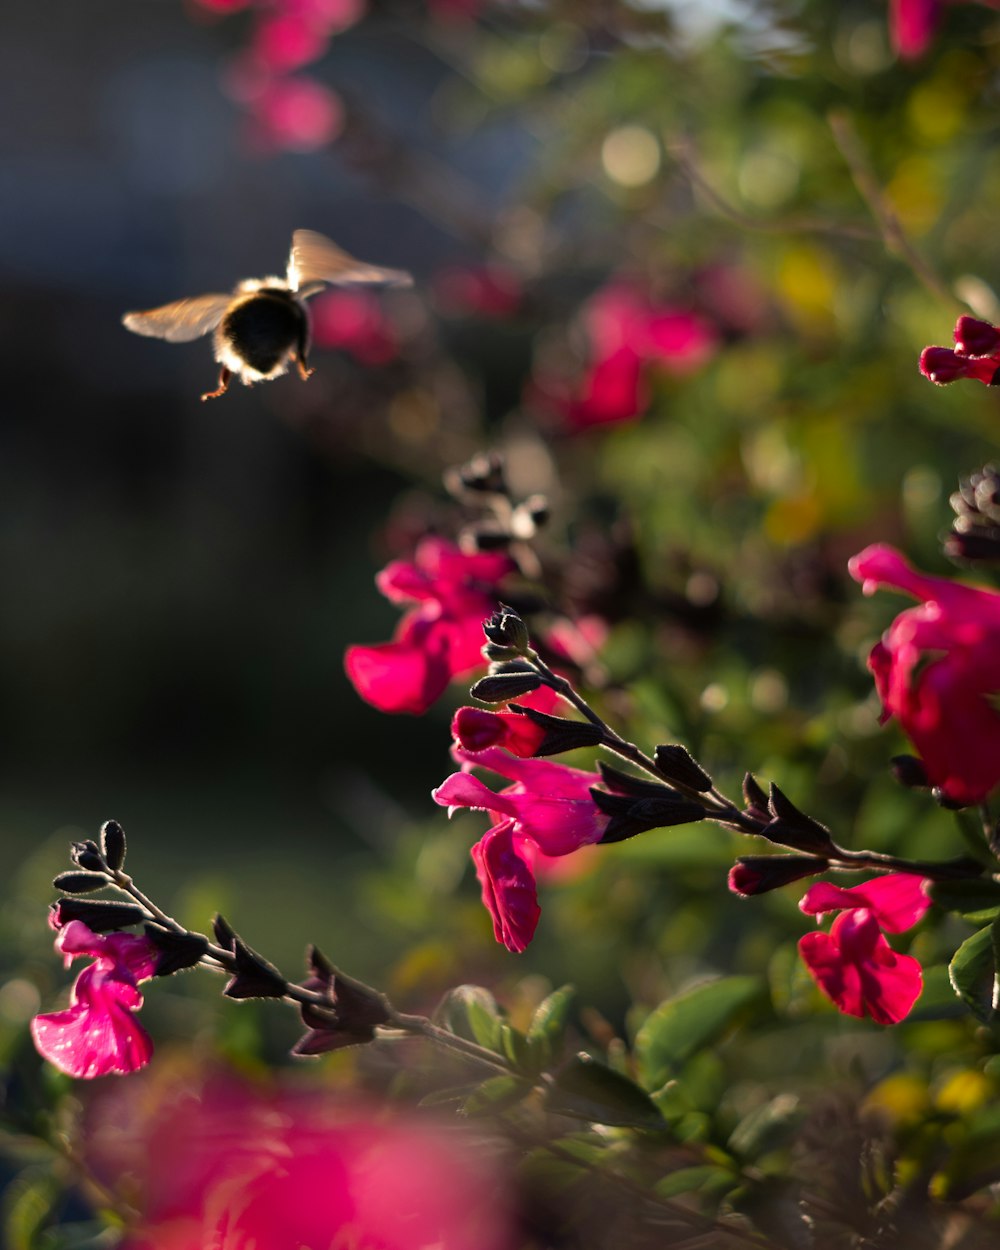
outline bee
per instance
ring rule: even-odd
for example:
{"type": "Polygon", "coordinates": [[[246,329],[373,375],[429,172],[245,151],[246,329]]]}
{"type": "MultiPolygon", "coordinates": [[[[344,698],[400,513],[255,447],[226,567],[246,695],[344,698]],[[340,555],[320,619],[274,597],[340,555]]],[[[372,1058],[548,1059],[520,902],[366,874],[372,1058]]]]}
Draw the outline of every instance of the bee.
{"type": "Polygon", "coordinates": [[[360,285],[411,286],[413,278],[403,271],[375,266],[354,259],[324,236],[309,230],[294,231],[286,276],[241,280],[231,293],[202,295],[173,302],[151,310],[126,312],[121,321],[131,332],[172,342],[188,342],[212,332],[215,360],[221,365],[217,389],[203,393],[203,402],[224,395],[234,374],[246,385],[282,376],[293,361],[303,381],[313,374],[307,363],[310,343],[310,318],[305,301],[327,285],[360,285]]]}

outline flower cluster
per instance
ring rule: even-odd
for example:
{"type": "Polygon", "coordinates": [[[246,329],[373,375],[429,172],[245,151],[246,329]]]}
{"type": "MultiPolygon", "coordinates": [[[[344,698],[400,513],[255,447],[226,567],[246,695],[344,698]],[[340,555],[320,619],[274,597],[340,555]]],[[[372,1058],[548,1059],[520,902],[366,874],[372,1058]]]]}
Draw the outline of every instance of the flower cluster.
{"type": "Polygon", "coordinates": [[[466,553],[445,540],[429,536],[420,542],[412,561],[393,561],[377,575],[377,587],[393,603],[415,605],[404,614],[390,642],[373,645],[349,646],[344,657],[347,674],[362,698],[383,712],[422,714],[436,701],[454,678],[466,676],[484,665],[482,654],[482,620],[490,615],[501,596],[500,583],[516,569],[513,560],[503,552],[466,553]]]}
{"type": "Polygon", "coordinates": [[[707,361],[717,348],[717,333],[703,317],[684,308],[655,303],[628,283],[618,282],[605,287],[594,296],[584,310],[582,320],[588,345],[589,363],[582,379],[573,388],[561,380],[540,374],[535,381],[535,396],[542,405],[556,412],[569,427],[576,430],[630,420],[644,413],[650,402],[649,372],[655,367],[680,376],[695,371],[707,361]]]}

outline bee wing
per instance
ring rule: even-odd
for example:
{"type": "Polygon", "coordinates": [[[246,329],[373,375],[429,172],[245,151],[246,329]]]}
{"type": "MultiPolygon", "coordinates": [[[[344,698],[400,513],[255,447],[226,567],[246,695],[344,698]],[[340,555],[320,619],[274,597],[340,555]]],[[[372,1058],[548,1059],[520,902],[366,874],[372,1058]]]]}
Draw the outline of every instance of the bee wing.
{"type": "Polygon", "coordinates": [[[309,230],[298,230],[294,232],[288,267],[288,281],[291,289],[297,291],[307,284],[318,282],[338,285],[375,284],[393,286],[412,286],[412,275],[403,271],[366,264],[353,258],[324,236],[309,230]]]}
{"type": "Polygon", "coordinates": [[[218,325],[233,297],[227,294],[208,294],[201,296],[179,300],[151,310],[128,312],[122,317],[122,323],[129,330],[141,335],[163,339],[170,342],[187,342],[207,334],[218,325]]]}

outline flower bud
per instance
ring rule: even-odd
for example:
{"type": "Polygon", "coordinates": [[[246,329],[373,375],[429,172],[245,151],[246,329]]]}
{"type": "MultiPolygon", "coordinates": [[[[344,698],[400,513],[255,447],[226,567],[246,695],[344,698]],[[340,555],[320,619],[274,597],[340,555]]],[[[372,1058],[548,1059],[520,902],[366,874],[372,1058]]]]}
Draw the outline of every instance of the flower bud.
{"type": "Polygon", "coordinates": [[[745,897],[761,894],[824,871],[829,867],[829,862],[821,857],[790,855],[774,855],[770,856],[751,856],[738,858],[729,874],[728,883],[730,891],[745,897]]]}
{"type": "Polygon", "coordinates": [[[483,624],[483,631],[489,643],[510,649],[521,656],[529,649],[530,641],[528,630],[520,615],[512,608],[502,604],[483,624]]]}
{"type": "Polygon", "coordinates": [[[1000,348],[1000,331],[990,323],[964,315],[959,317],[954,330],[954,338],[957,352],[967,357],[980,357],[989,356],[1000,348]]]}

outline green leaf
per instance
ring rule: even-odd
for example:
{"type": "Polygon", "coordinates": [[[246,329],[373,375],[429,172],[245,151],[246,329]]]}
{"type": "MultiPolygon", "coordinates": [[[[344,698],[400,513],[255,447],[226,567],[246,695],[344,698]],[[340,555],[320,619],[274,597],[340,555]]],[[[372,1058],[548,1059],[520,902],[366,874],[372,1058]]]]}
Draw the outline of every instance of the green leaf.
{"type": "Polygon", "coordinates": [[[730,1188],[737,1182],[732,1173],[711,1165],[701,1165],[678,1169],[668,1174],[655,1185],[654,1192],[659,1198],[671,1198],[684,1194],[700,1191],[704,1185],[724,1177],[728,1179],[730,1188]]]}
{"type": "Polygon", "coordinates": [[[946,910],[956,912],[977,923],[989,923],[1000,908],[1000,884],[988,878],[980,878],[973,880],[934,882],[929,888],[928,893],[933,901],[946,910]]]}
{"type": "Polygon", "coordinates": [[[5,1206],[2,1244],[10,1250],[36,1250],[39,1235],[47,1222],[61,1193],[60,1187],[50,1174],[41,1173],[31,1175],[23,1174],[10,1187],[5,1196],[5,1206]]]}
{"type": "Polygon", "coordinates": [[[575,996],[574,986],[566,985],[548,995],[535,1011],[527,1033],[527,1040],[540,1071],[549,1065],[558,1053],[563,1040],[570,1012],[575,996]]]}
{"type": "Polygon", "coordinates": [[[531,1046],[523,1033],[507,1024],[501,1024],[500,1031],[501,1051],[513,1066],[523,1073],[534,1078],[540,1070],[537,1048],[531,1046]]]}
{"type": "Polygon", "coordinates": [[[741,1016],[764,997],[764,986],[757,977],[733,976],[705,984],[664,1003],[649,1016],[637,1034],[635,1046],[640,1072],[647,1089],[657,1090],[698,1051],[714,1043],[737,1024],[741,1016]]]}
{"type": "Polygon", "coordinates": [[[532,1091],[532,1083],[516,1076],[501,1075],[487,1080],[472,1092],[466,1099],[463,1106],[463,1114],[472,1117],[498,1114],[520,1102],[532,1091]]]}
{"type": "Polygon", "coordinates": [[[981,929],[963,942],[956,952],[949,966],[949,977],[954,991],[979,1020],[989,1024],[995,1017],[1000,991],[997,974],[995,922],[981,929]]]}
{"type": "Polygon", "coordinates": [[[632,1081],[585,1054],[578,1054],[556,1074],[553,1085],[549,1088],[546,1101],[549,1111],[605,1125],[662,1131],[666,1127],[664,1119],[646,1092],[632,1081]]]}
{"type": "Polygon", "coordinates": [[[497,1053],[501,1053],[501,1033],[502,1023],[500,1010],[492,994],[485,988],[473,985],[462,985],[453,989],[444,997],[435,1014],[436,1022],[457,1036],[463,1037],[497,1053]]]}

